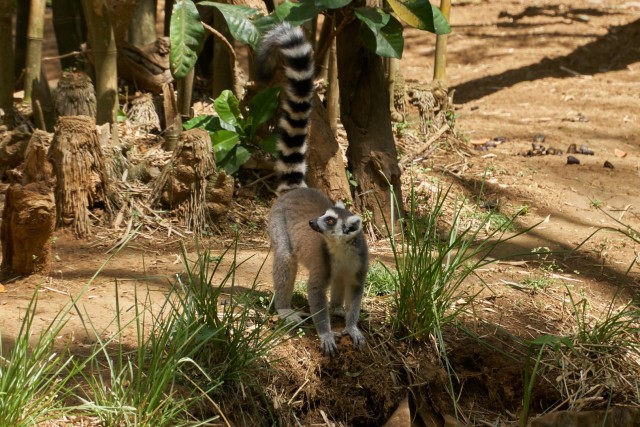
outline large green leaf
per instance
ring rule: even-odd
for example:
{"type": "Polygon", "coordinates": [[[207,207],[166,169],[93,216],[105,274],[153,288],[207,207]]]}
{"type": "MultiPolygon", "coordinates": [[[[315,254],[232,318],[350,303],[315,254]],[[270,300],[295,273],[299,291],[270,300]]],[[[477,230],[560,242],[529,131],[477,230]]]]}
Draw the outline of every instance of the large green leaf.
{"type": "Polygon", "coordinates": [[[238,144],[235,149],[231,151],[225,160],[223,167],[228,174],[233,174],[239,170],[241,166],[247,162],[251,156],[251,153],[244,147],[238,144]]]}
{"type": "Polygon", "coordinates": [[[323,8],[330,9],[337,9],[348,5],[353,1],[351,0],[315,0],[315,2],[316,8],[321,9],[325,9],[323,8]]]}
{"type": "Polygon", "coordinates": [[[261,141],[259,145],[261,150],[272,155],[276,156],[277,154],[277,135],[275,134],[270,134],[270,135],[261,141]]]}
{"type": "Polygon", "coordinates": [[[357,18],[366,25],[361,26],[360,33],[360,38],[364,46],[381,56],[399,58],[402,56],[404,41],[402,33],[402,26],[398,20],[391,15],[378,8],[366,7],[361,7],[354,10],[357,18]]]}
{"type": "Polygon", "coordinates": [[[199,5],[216,7],[221,12],[227,24],[232,35],[236,40],[249,45],[257,50],[260,37],[260,33],[253,20],[263,15],[255,9],[245,6],[232,5],[208,1],[203,1],[198,3],[199,5]]]}
{"type": "Polygon", "coordinates": [[[440,9],[430,3],[429,0],[388,0],[388,2],[397,16],[412,27],[438,34],[447,34],[451,32],[450,26],[440,9]]]}
{"type": "Polygon", "coordinates": [[[187,130],[195,128],[199,128],[204,129],[210,132],[216,131],[221,129],[220,119],[218,117],[210,115],[201,115],[193,118],[183,123],[183,129],[187,130]]]}
{"type": "Polygon", "coordinates": [[[235,132],[223,129],[210,133],[210,134],[214,151],[217,159],[219,153],[231,151],[239,142],[239,135],[235,132]]]}
{"type": "Polygon", "coordinates": [[[249,105],[249,116],[253,118],[252,125],[256,128],[270,120],[274,115],[277,109],[279,103],[280,87],[276,86],[265,89],[254,96],[249,105]]]}
{"type": "Polygon", "coordinates": [[[256,28],[260,34],[263,34],[274,27],[277,24],[283,21],[274,13],[266,16],[259,16],[254,19],[253,22],[256,28]]]}
{"type": "Polygon", "coordinates": [[[313,0],[302,0],[298,2],[294,2],[286,0],[275,9],[274,15],[281,21],[285,21],[289,22],[293,25],[298,26],[316,17],[324,8],[318,9],[313,0]]]}
{"type": "Polygon", "coordinates": [[[217,114],[221,121],[221,126],[226,129],[231,130],[235,130],[236,126],[238,126],[241,115],[239,107],[239,101],[230,90],[224,90],[214,101],[214,106],[217,114]]]}
{"type": "Polygon", "coordinates": [[[173,76],[177,79],[181,79],[185,77],[194,66],[203,43],[205,34],[197,8],[192,0],[178,0],[174,5],[170,23],[170,38],[171,42],[170,55],[170,68],[173,76]]]}

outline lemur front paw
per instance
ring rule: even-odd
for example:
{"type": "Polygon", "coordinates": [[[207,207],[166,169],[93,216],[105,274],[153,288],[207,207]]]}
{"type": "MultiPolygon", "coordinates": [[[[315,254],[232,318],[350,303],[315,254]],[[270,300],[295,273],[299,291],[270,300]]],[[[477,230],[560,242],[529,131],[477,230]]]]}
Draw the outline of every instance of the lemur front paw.
{"type": "Polygon", "coordinates": [[[280,318],[284,320],[286,322],[290,324],[299,324],[303,322],[304,321],[300,315],[299,313],[292,309],[278,309],[277,311],[280,318]]]}
{"type": "Polygon", "coordinates": [[[360,350],[364,350],[366,340],[364,336],[358,328],[354,326],[355,327],[349,327],[344,329],[341,334],[344,335],[348,335],[352,338],[353,346],[359,348],[360,350]]]}
{"type": "Polygon", "coordinates": [[[327,332],[319,335],[321,348],[323,355],[333,357],[338,354],[338,348],[335,339],[335,334],[332,332],[327,332]]]}

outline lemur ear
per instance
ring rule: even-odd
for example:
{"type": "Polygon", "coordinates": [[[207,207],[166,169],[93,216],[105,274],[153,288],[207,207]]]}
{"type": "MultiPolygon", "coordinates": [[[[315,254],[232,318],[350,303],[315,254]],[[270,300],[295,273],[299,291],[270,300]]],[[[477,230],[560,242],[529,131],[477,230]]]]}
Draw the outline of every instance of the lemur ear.
{"type": "Polygon", "coordinates": [[[345,205],[343,201],[340,200],[335,203],[335,207],[343,209],[345,209],[345,205]]]}

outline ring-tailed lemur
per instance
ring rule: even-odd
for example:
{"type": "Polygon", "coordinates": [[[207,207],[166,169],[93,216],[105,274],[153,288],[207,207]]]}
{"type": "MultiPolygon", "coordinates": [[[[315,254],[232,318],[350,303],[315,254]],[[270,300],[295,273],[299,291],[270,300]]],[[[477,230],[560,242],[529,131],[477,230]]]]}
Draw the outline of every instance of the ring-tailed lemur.
{"type": "Polygon", "coordinates": [[[278,190],[279,196],[272,208],[269,220],[269,230],[274,254],[273,271],[275,308],[281,317],[293,322],[302,322],[300,315],[291,308],[292,293],[299,263],[306,267],[309,273],[307,288],[311,314],[320,339],[322,352],[326,355],[335,355],[338,350],[330,324],[330,313],[344,315],[346,325],[341,335],[349,334],[355,346],[363,348],[366,340],[357,326],[365,279],[368,269],[368,251],[360,217],[349,212],[341,202],[334,205],[322,192],[307,187],[305,180],[306,168],[307,131],[314,93],[313,80],[314,67],[311,47],[302,30],[283,22],[267,33],[262,39],[258,57],[258,69],[262,80],[270,80],[279,66],[283,66],[285,83],[281,117],[278,124],[278,146],[279,153],[277,167],[279,178],[278,190]],[[327,307],[327,291],[329,287],[331,294],[330,308],[327,307]]]}

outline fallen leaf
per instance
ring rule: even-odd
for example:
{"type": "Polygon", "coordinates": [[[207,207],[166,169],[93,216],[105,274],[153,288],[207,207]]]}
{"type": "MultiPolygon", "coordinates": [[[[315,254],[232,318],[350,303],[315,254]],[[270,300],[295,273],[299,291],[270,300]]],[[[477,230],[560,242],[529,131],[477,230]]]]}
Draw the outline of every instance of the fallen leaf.
{"type": "Polygon", "coordinates": [[[489,142],[489,138],[481,138],[483,139],[478,139],[469,141],[470,144],[473,145],[483,145],[489,142]]]}

